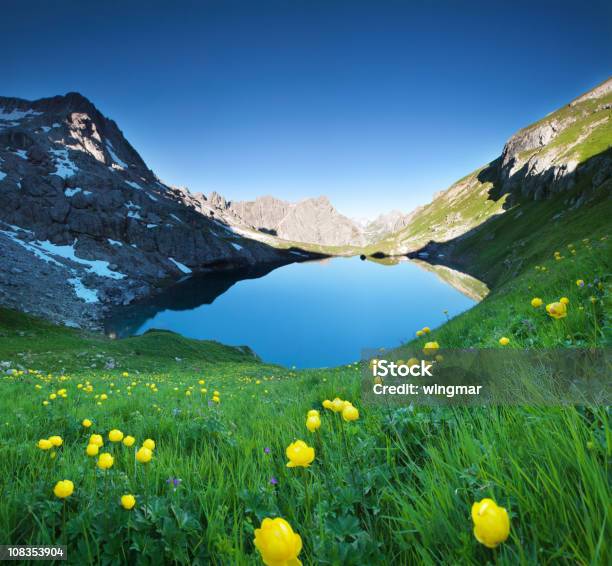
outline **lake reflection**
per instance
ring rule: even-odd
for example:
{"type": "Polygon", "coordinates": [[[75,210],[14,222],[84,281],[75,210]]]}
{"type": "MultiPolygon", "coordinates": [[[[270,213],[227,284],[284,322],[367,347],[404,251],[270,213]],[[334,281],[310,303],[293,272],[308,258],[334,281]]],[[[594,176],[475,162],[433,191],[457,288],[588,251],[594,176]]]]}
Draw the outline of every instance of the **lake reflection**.
{"type": "Polygon", "coordinates": [[[265,361],[295,367],[321,367],[345,364],[357,360],[363,348],[395,347],[413,338],[416,330],[425,326],[435,327],[446,320],[445,309],[451,317],[471,307],[476,301],[448,284],[433,271],[423,269],[415,262],[403,261],[395,265],[387,265],[355,258],[330,259],[286,265],[281,267],[253,268],[195,276],[175,285],[152,299],[120,309],[107,322],[107,332],[115,331],[119,337],[141,334],[152,328],[171,330],[192,338],[215,340],[228,345],[249,346],[265,361]]]}

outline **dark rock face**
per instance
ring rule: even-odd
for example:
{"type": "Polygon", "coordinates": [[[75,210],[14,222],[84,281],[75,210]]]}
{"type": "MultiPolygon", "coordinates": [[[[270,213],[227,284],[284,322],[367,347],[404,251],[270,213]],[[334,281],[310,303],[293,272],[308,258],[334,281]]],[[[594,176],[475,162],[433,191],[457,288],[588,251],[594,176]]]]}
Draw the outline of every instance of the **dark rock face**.
{"type": "Polygon", "coordinates": [[[166,279],[178,279],[191,272],[204,271],[213,265],[241,266],[259,263],[293,261],[289,254],[243,236],[197,208],[197,199],[186,190],[169,186],[161,182],[147,166],[113,121],[103,116],[89,100],[75,92],[62,96],[34,101],[0,97],[0,254],[7,265],[22,264],[23,276],[0,280],[0,304],[40,313],[55,320],[71,320],[76,324],[94,325],[108,305],[123,303],[145,295],[166,279]],[[54,295],[47,306],[40,306],[42,288],[54,295]],[[15,282],[19,282],[20,292],[15,294],[15,282]]]}

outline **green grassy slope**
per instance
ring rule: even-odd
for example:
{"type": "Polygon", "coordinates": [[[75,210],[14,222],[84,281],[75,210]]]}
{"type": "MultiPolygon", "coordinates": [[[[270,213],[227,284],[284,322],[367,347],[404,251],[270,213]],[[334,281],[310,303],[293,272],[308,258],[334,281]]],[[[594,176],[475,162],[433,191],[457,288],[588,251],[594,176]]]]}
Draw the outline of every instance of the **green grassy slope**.
{"type": "MultiPolygon", "coordinates": [[[[368,247],[367,254],[379,251],[389,254],[398,254],[416,250],[431,240],[445,242],[458,237],[503,212],[507,194],[493,200],[490,193],[494,192],[494,183],[481,175],[491,164],[477,170],[458,181],[447,190],[440,193],[428,205],[424,206],[407,227],[395,234],[388,235],[385,239],[368,247]]],[[[612,93],[602,97],[580,101],[563,107],[520,131],[516,135],[526,135],[546,124],[556,124],[562,131],[547,145],[519,153],[519,164],[523,164],[535,156],[542,157],[549,155],[554,165],[575,161],[580,164],[608,150],[612,145],[612,93]]],[[[520,220],[520,230],[527,231],[527,222],[520,220]]],[[[566,195],[562,194],[555,198],[561,202],[565,200],[566,195]]]]}

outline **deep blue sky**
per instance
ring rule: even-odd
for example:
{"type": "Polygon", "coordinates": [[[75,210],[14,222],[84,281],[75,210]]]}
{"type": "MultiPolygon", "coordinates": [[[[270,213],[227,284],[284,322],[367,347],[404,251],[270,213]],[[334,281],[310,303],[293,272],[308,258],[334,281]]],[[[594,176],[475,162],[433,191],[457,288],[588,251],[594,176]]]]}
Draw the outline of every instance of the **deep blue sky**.
{"type": "Polygon", "coordinates": [[[32,99],[77,90],[91,99],[105,114],[116,120],[131,143],[163,180],[207,193],[216,190],[235,200],[270,194],[293,200],[326,193],[343,213],[367,216],[391,208],[409,210],[500,153],[504,141],[517,129],[538,119],[612,74],[612,2],[521,1],[316,0],[116,1],[13,0],[0,3],[2,24],[0,94],[32,99]]]}

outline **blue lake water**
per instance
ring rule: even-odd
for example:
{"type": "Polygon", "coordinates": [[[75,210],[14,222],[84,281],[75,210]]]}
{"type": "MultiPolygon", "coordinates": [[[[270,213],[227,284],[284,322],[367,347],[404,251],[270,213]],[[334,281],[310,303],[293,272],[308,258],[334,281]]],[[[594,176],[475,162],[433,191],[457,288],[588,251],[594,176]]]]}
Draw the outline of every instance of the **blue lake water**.
{"type": "Polygon", "coordinates": [[[143,333],[152,328],[171,330],[192,338],[209,339],[236,346],[248,345],[265,361],[291,367],[325,367],[349,363],[359,359],[362,349],[395,347],[413,338],[416,331],[424,326],[436,327],[446,320],[445,309],[451,317],[471,307],[476,302],[441,280],[437,275],[408,260],[395,265],[386,265],[353,257],[291,264],[271,270],[258,268],[197,276],[172,287],[160,295],[141,304],[129,306],[117,312],[107,325],[107,331],[113,331],[120,337],[143,333]]]}

